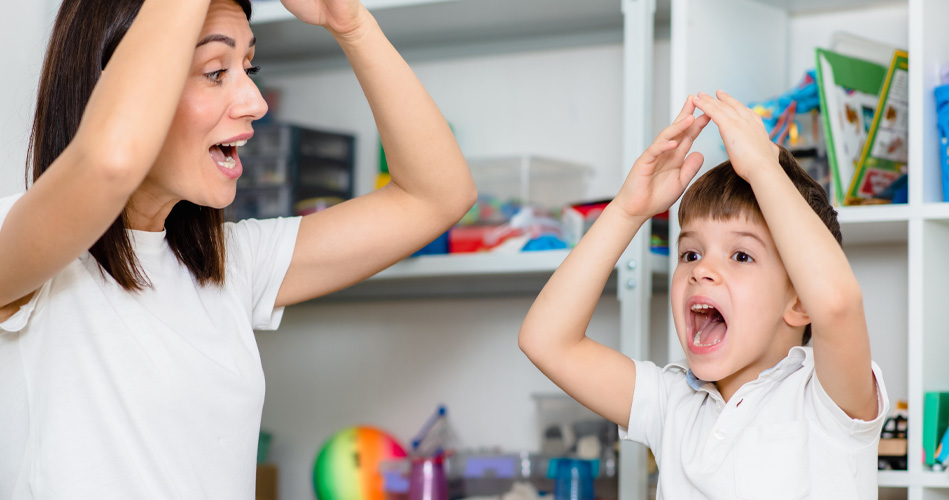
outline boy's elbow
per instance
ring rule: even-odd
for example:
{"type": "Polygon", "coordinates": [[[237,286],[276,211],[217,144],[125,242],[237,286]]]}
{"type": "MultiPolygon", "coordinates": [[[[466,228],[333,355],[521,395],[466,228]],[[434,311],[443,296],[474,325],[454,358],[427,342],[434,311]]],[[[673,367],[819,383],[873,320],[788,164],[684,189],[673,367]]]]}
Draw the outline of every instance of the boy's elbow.
{"type": "Polygon", "coordinates": [[[836,288],[832,296],[828,297],[823,301],[822,312],[827,318],[834,319],[842,319],[849,318],[855,314],[863,315],[863,300],[862,291],[855,279],[852,283],[836,288]]]}

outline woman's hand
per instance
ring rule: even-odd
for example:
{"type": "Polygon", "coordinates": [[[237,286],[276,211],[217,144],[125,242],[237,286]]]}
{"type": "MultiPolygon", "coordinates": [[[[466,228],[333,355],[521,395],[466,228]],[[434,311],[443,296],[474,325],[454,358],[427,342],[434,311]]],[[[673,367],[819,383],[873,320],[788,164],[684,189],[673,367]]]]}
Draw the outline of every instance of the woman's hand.
{"type": "Polygon", "coordinates": [[[300,20],[309,24],[323,26],[336,35],[345,35],[356,31],[363,23],[363,13],[367,12],[362,5],[359,0],[281,0],[284,7],[300,20]]]}
{"type": "Polygon", "coordinates": [[[695,118],[693,114],[696,108],[690,95],[673,123],[661,132],[655,140],[636,161],[614,202],[630,216],[647,218],[667,210],[682,194],[703,163],[704,157],[698,152],[689,153],[694,140],[709,122],[709,118],[705,114],[695,118]]]}
{"type": "Polygon", "coordinates": [[[750,176],[768,165],[778,166],[779,148],[771,140],[760,116],[736,99],[720,89],[716,94],[717,98],[700,92],[694,100],[695,106],[707,115],[715,122],[719,129],[727,155],[736,173],[751,184],[750,176]]]}

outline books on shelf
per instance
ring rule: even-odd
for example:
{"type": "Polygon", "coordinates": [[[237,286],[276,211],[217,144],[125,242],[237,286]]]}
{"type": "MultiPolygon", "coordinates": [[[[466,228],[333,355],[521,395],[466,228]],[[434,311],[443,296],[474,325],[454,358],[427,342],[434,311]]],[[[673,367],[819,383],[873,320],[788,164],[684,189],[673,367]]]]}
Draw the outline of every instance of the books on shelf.
{"type": "Polygon", "coordinates": [[[827,146],[827,156],[832,178],[834,204],[847,204],[888,203],[894,199],[893,189],[906,170],[907,138],[907,73],[908,57],[906,51],[896,51],[888,68],[876,62],[824,49],[817,49],[817,71],[821,110],[827,146]]]}
{"type": "Polygon", "coordinates": [[[906,173],[908,156],[908,52],[900,50],[895,51],[882,87],[873,120],[853,178],[845,200],[845,204],[889,203],[893,198],[893,194],[885,195],[886,191],[906,173]]]}

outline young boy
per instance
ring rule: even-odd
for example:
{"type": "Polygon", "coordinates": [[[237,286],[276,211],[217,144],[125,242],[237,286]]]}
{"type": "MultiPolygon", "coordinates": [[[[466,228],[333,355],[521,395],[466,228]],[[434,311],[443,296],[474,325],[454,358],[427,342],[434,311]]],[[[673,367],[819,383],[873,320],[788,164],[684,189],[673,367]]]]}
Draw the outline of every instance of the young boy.
{"type": "Polygon", "coordinates": [[[680,114],[635,163],[619,193],[548,282],[535,301],[520,330],[519,346],[539,369],[574,399],[621,426],[621,436],[650,446],[659,464],[659,498],[774,499],[877,498],[877,443],[888,403],[879,368],[872,362],[861,291],[842,250],[836,215],[822,188],[805,174],[788,152],[771,143],[758,115],[721,91],[715,97],[703,94],[688,98],[680,114]],[[699,152],[687,155],[695,138],[710,121],[717,123],[730,161],[718,166],[696,181],[683,198],[679,211],[678,264],[671,281],[672,318],[688,361],[660,368],[647,361],[635,361],[586,337],[585,331],[610,272],[638,229],[650,216],[665,211],[680,197],[703,163],[699,152]],[[705,114],[693,117],[696,107],[705,114]]]}

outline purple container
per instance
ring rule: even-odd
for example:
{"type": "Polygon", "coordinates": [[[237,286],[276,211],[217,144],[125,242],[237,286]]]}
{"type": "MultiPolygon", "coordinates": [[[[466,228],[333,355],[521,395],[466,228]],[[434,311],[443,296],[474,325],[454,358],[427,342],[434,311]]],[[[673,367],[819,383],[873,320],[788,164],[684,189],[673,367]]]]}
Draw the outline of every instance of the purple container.
{"type": "Polygon", "coordinates": [[[448,500],[447,481],[444,468],[444,457],[425,458],[413,459],[410,472],[408,500],[448,500]]]}

